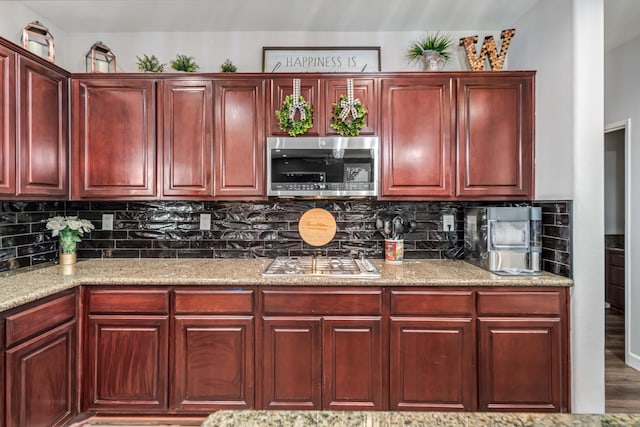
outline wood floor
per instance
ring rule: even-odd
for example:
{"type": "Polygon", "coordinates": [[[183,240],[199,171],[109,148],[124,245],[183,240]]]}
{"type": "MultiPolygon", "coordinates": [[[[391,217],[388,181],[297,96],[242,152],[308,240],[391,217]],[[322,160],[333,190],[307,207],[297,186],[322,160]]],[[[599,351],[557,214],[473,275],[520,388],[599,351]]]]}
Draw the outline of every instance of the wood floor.
{"type": "Polygon", "coordinates": [[[605,349],[605,409],[607,413],[640,413],[640,372],[624,364],[624,315],[612,310],[606,310],[605,319],[606,328],[605,349]]]}
{"type": "MultiPolygon", "coordinates": [[[[607,309],[605,317],[606,321],[605,364],[605,405],[607,413],[640,413],[640,373],[624,364],[624,316],[620,313],[607,309]]],[[[182,427],[199,425],[201,421],[196,419],[184,420],[175,419],[157,420],[130,420],[102,418],[92,418],[73,425],[73,427],[146,427],[154,426],[169,427],[182,427]]]]}

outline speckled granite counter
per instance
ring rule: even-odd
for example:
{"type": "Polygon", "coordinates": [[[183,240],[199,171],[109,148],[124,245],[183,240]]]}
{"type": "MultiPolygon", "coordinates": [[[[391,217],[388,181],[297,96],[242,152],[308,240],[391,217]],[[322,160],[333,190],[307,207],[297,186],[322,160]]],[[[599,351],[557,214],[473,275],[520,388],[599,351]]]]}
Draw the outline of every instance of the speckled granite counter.
{"type": "Polygon", "coordinates": [[[378,279],[365,279],[318,277],[262,277],[261,273],[271,260],[265,259],[110,259],[106,260],[83,260],[72,266],[54,265],[6,275],[0,278],[0,312],[79,285],[207,285],[256,286],[293,285],[316,286],[320,285],[337,286],[547,286],[573,286],[573,280],[547,273],[533,277],[498,276],[463,261],[453,260],[434,260],[406,261],[400,265],[385,264],[382,260],[375,261],[383,276],[378,279]]]}
{"type": "Polygon", "coordinates": [[[504,427],[512,426],[525,427],[555,427],[560,426],[583,427],[610,426],[626,427],[631,426],[640,426],[640,415],[613,414],[601,415],[545,414],[513,413],[457,413],[435,412],[348,412],[326,411],[237,411],[223,410],[212,414],[203,422],[202,427],[281,427],[290,426],[295,427],[410,427],[485,427],[489,426],[504,427]]]}

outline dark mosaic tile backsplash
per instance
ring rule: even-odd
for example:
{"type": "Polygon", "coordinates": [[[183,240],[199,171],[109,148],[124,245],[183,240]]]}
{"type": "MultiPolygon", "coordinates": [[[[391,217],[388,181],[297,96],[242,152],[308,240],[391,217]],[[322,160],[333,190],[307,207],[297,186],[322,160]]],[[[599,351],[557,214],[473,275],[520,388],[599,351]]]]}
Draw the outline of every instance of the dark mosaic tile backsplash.
{"type": "MultiPolygon", "coordinates": [[[[263,202],[190,202],[156,201],[146,202],[2,202],[0,213],[0,272],[57,260],[58,242],[45,227],[48,218],[57,215],[77,215],[92,222],[97,227],[78,244],[78,258],[214,258],[273,257],[281,255],[344,255],[383,258],[384,237],[375,229],[376,213],[389,211],[403,214],[417,222],[418,230],[405,236],[405,259],[422,259],[464,258],[463,243],[463,214],[465,206],[490,205],[510,205],[505,203],[437,202],[383,202],[368,200],[301,200],[275,199],[263,202]],[[338,231],[331,244],[318,248],[304,244],[297,231],[298,221],[302,213],[313,207],[326,208],[336,217],[338,231]],[[446,212],[456,216],[456,232],[443,232],[441,219],[446,212]],[[102,214],[114,214],[114,231],[102,231],[102,214]],[[211,214],[211,231],[199,230],[200,213],[211,214]]],[[[571,201],[534,202],[543,208],[543,257],[545,270],[571,278],[571,201]]]]}

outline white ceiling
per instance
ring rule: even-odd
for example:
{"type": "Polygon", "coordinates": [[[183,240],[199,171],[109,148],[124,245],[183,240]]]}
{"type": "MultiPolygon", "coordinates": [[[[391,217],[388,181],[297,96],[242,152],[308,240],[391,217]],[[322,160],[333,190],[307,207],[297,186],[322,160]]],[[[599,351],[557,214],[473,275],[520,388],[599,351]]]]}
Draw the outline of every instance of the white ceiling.
{"type": "MultiPolygon", "coordinates": [[[[77,32],[220,31],[429,31],[499,30],[515,26],[515,22],[540,0],[154,0],[17,0],[46,19],[49,23],[69,33],[77,32]]],[[[605,0],[605,50],[615,47],[640,35],[640,0],[605,0]]]]}

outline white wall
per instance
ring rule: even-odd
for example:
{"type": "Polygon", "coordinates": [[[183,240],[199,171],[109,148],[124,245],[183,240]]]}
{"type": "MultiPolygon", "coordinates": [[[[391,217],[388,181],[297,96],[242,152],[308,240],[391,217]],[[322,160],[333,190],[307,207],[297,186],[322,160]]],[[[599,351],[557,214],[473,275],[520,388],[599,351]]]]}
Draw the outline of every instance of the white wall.
{"type": "Polygon", "coordinates": [[[563,200],[572,199],[573,183],[573,150],[572,146],[573,132],[573,115],[572,111],[573,99],[573,30],[572,6],[571,1],[564,0],[558,1],[542,0],[515,25],[517,31],[513,40],[510,61],[511,69],[536,69],[536,126],[535,130],[536,158],[536,171],[535,196],[536,200],[563,200]]]}
{"type": "Polygon", "coordinates": [[[605,234],[624,234],[625,228],[625,130],[616,130],[605,134],[604,149],[604,172],[605,176],[604,187],[604,202],[605,234]]]}
{"type": "Polygon", "coordinates": [[[640,266],[640,227],[634,223],[640,212],[640,194],[637,189],[640,188],[640,150],[638,146],[640,142],[640,87],[638,84],[637,71],[640,66],[640,37],[609,52],[605,59],[605,124],[611,124],[631,119],[631,123],[629,135],[631,145],[627,151],[628,183],[627,193],[629,198],[629,203],[627,207],[627,217],[629,218],[628,233],[625,237],[626,242],[625,251],[627,267],[633,266],[636,268],[628,268],[626,280],[627,290],[626,299],[627,308],[634,307],[626,310],[627,322],[627,355],[626,362],[640,370],[640,327],[640,309],[640,270],[635,266],[640,266]]]}
{"type": "Polygon", "coordinates": [[[575,286],[571,298],[572,350],[572,373],[573,411],[581,413],[587,412],[604,413],[604,238],[604,164],[603,160],[604,126],[604,0],[573,0],[574,14],[574,43],[573,56],[574,60],[573,133],[573,157],[574,161],[573,182],[573,266],[575,286]]]}
{"type": "MultiPolygon", "coordinates": [[[[262,72],[262,48],[266,46],[381,46],[381,71],[403,71],[420,70],[419,64],[408,65],[406,57],[409,44],[427,32],[232,32],[198,32],[148,33],[69,33],[66,48],[68,60],[66,68],[73,72],[85,72],[84,58],[91,45],[98,40],[103,42],[116,54],[117,70],[123,72],[137,72],[136,56],[155,54],[162,63],[169,63],[178,53],[193,56],[200,67],[200,72],[218,72],[222,63],[228,58],[237,66],[239,72],[262,72]]],[[[454,42],[455,47],[452,58],[445,70],[468,70],[468,64],[462,48],[457,46],[459,38],[474,35],[479,35],[481,45],[484,36],[492,35],[499,41],[500,30],[496,33],[481,31],[449,32],[454,42]]],[[[171,71],[168,66],[166,71],[171,71]]]]}
{"type": "Polygon", "coordinates": [[[66,33],[42,17],[36,14],[26,7],[15,1],[0,1],[0,36],[21,46],[22,46],[22,30],[30,22],[37,20],[47,27],[54,38],[55,56],[55,63],[63,68],[68,69],[66,66],[67,60],[65,53],[67,44],[66,37],[66,33]]]}

